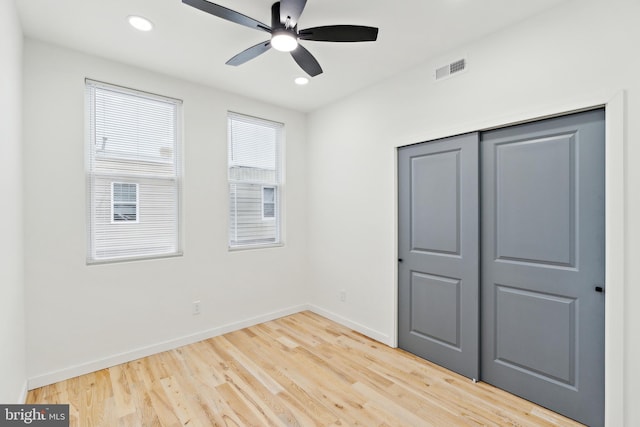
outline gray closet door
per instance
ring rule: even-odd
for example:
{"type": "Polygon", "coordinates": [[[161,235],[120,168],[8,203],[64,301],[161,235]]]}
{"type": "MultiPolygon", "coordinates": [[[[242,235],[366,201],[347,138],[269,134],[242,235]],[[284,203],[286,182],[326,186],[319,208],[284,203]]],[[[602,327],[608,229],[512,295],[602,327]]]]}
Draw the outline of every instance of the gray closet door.
{"type": "Polygon", "coordinates": [[[483,380],[591,426],[603,425],[604,419],[604,235],[604,110],[598,110],[482,133],[482,143],[482,355],[481,374],[483,380]]]}
{"type": "Polygon", "coordinates": [[[475,133],[398,149],[399,193],[399,347],[470,378],[478,378],[479,358],[478,335],[479,331],[478,244],[478,134],[475,133]]]}

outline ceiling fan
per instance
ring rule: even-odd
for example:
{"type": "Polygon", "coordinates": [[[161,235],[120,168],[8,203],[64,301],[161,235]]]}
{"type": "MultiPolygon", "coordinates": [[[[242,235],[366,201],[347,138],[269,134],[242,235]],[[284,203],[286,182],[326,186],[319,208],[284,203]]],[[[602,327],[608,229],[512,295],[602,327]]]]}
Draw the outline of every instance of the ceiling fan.
{"type": "Polygon", "coordinates": [[[299,44],[297,40],[305,40],[335,42],[353,42],[376,41],[379,28],[365,26],[347,25],[337,25],[314,27],[301,30],[297,29],[298,20],[306,5],[306,0],[282,0],[273,4],[271,10],[271,27],[242,14],[222,6],[210,2],[206,0],[182,0],[183,3],[215,16],[235,23],[266,32],[271,34],[270,40],[259,43],[243,51],[226,62],[229,65],[238,66],[266,52],[272,47],[277,50],[290,52],[296,63],[312,78],[324,72],[318,62],[309,51],[299,44]]]}

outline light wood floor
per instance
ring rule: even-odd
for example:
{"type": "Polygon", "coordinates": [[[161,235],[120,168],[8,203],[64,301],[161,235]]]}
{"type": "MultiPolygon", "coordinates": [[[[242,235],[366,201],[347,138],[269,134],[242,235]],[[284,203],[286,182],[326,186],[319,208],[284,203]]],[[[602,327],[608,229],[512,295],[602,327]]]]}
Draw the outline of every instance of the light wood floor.
{"type": "Polygon", "coordinates": [[[483,383],[474,384],[467,379],[400,350],[390,348],[313,313],[303,312],[187,346],[30,391],[27,403],[70,403],[71,426],[352,426],[558,426],[577,426],[581,425],[559,415],[483,383]]]}

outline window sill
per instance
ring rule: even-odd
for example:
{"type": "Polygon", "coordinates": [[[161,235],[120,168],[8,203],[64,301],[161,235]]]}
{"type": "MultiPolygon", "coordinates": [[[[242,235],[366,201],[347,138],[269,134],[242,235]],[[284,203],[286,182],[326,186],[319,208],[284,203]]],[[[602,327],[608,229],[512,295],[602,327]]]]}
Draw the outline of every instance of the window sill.
{"type": "Polygon", "coordinates": [[[95,260],[93,259],[86,259],[86,266],[120,263],[140,261],[157,260],[172,258],[182,257],[184,252],[180,251],[180,252],[168,254],[143,256],[102,259],[95,260]]]}
{"type": "Polygon", "coordinates": [[[268,249],[284,247],[284,243],[270,243],[268,244],[258,244],[239,246],[229,246],[228,249],[229,252],[235,252],[251,250],[268,249]]]}

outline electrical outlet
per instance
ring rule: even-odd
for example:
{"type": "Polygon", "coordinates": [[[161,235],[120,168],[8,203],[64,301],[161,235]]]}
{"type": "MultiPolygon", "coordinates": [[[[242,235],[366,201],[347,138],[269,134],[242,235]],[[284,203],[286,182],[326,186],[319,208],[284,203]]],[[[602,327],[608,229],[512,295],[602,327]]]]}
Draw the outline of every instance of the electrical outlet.
{"type": "Polygon", "coordinates": [[[347,295],[346,290],[341,290],[339,295],[341,303],[342,302],[346,302],[346,299],[347,295]]]}
{"type": "Polygon", "coordinates": [[[197,315],[201,314],[201,304],[200,300],[194,300],[192,304],[192,313],[193,315],[197,315]]]}

